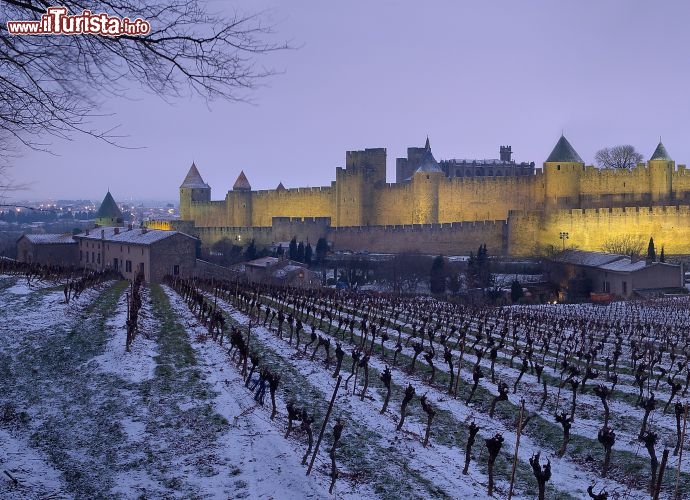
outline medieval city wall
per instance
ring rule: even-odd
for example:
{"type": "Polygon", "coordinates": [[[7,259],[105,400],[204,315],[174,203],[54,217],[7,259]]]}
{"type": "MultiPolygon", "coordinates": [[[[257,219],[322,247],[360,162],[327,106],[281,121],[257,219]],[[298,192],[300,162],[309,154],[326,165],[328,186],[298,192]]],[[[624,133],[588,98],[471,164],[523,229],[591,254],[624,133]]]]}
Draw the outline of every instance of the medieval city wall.
{"type": "Polygon", "coordinates": [[[195,230],[196,235],[200,238],[204,246],[210,246],[217,242],[226,239],[239,246],[245,246],[254,239],[256,245],[260,247],[272,245],[273,241],[273,229],[270,227],[224,227],[197,227],[195,230]]]}
{"type": "MultiPolygon", "coordinates": [[[[311,188],[302,188],[279,190],[264,190],[252,192],[252,216],[251,225],[257,227],[271,227],[273,217],[322,217],[335,218],[335,210],[334,189],[330,187],[315,187],[311,188]]],[[[230,191],[229,196],[234,194],[230,191]]]]}
{"type": "Polygon", "coordinates": [[[443,179],[439,186],[439,208],[438,221],[442,223],[460,221],[500,220],[505,220],[512,209],[531,210],[540,208],[544,198],[544,184],[542,174],[528,177],[496,177],[443,179]]]}
{"type": "Polygon", "coordinates": [[[412,218],[413,195],[411,183],[401,183],[399,184],[386,184],[380,188],[374,191],[375,201],[375,212],[372,218],[373,225],[391,225],[412,224],[412,218]]]}
{"type": "Polygon", "coordinates": [[[225,200],[220,201],[198,202],[192,202],[190,208],[191,218],[197,227],[213,227],[227,225],[227,210],[225,200]]]}
{"type": "Polygon", "coordinates": [[[272,223],[272,241],[279,242],[288,242],[294,237],[299,241],[311,243],[314,248],[318,239],[322,237],[327,238],[331,223],[330,217],[316,217],[312,218],[308,217],[303,218],[299,217],[274,217],[272,223]]]}
{"type": "Polygon", "coordinates": [[[536,212],[511,212],[508,222],[508,250],[511,255],[530,255],[551,247],[558,249],[562,248],[564,240],[559,237],[561,232],[568,233],[568,237],[565,241],[565,247],[593,251],[601,251],[606,243],[621,237],[630,237],[642,240],[644,252],[649,238],[653,237],[658,251],[663,245],[667,254],[690,254],[690,206],[680,206],[634,207],[559,210],[552,213],[536,212]]]}
{"type": "Polygon", "coordinates": [[[690,201],[690,172],[685,165],[679,165],[677,169],[673,174],[672,179],[672,186],[675,198],[678,200],[686,200],[690,201]]]}
{"type": "Polygon", "coordinates": [[[441,224],[354,227],[340,227],[331,229],[329,236],[333,249],[337,251],[361,251],[391,253],[416,252],[432,254],[461,255],[476,251],[479,245],[484,243],[497,254],[504,251],[504,233],[507,229],[505,221],[484,221],[480,222],[469,222],[441,224]]]}

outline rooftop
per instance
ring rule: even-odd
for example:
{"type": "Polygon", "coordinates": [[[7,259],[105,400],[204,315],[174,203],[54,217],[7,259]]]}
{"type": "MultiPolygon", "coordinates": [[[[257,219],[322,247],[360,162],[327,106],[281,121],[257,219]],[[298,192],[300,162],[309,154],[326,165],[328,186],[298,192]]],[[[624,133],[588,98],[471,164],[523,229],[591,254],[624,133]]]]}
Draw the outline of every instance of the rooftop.
{"type": "Polygon", "coordinates": [[[149,245],[170,237],[177,234],[181,234],[187,237],[192,238],[192,237],[182,232],[151,229],[132,229],[109,227],[91,229],[88,234],[84,233],[76,235],[75,238],[97,241],[106,241],[111,242],[144,245],[149,245]]]}
{"type": "Polygon", "coordinates": [[[123,215],[120,209],[117,205],[110,192],[108,191],[100,206],[96,215],[96,219],[102,218],[111,219],[123,219],[123,215]]]}
{"type": "Polygon", "coordinates": [[[245,171],[241,171],[238,177],[233,186],[233,190],[251,191],[251,186],[244,172],[245,171]]]}
{"type": "Polygon", "coordinates": [[[35,244],[65,244],[76,243],[76,241],[73,237],[72,233],[66,233],[62,234],[25,234],[21,237],[26,237],[29,241],[35,244]]]}
{"type": "Polygon", "coordinates": [[[663,160],[672,161],[672,160],[665,147],[661,141],[660,141],[653,154],[650,160],[663,160]]]}
{"type": "Polygon", "coordinates": [[[180,188],[210,188],[210,186],[204,182],[194,162],[193,162],[180,188]]]}
{"type": "Polygon", "coordinates": [[[547,159],[546,162],[571,162],[584,163],[582,159],[563,135],[562,135],[547,159]]]}

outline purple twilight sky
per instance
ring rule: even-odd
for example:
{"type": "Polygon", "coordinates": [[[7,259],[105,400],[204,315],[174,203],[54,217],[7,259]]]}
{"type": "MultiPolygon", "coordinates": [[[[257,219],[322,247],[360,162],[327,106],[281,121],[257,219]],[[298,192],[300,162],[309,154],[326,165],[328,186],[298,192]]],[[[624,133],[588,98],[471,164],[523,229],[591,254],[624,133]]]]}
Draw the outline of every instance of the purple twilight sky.
{"type": "Polygon", "coordinates": [[[193,160],[212,189],[212,199],[221,199],[243,169],[254,189],[275,188],[281,180],[287,187],[331,185],[335,167],[344,165],[345,151],[375,147],[388,148],[388,181],[394,181],[395,157],[405,156],[407,146],[422,146],[428,134],[435,158],[497,158],[499,145],[512,145],[515,160],[542,164],[563,132],[588,165],[599,148],[626,143],[632,144],[648,158],[661,138],[677,164],[690,162],[690,29],[690,3],[683,1],[653,2],[630,0],[604,1],[431,1],[352,0],[347,2],[248,0],[241,2],[211,1],[211,8],[270,9],[270,19],[276,26],[274,41],[289,40],[299,50],[283,51],[257,61],[280,72],[251,94],[254,104],[232,103],[187,97],[167,103],[134,87],[128,99],[104,99],[102,112],[117,114],[96,124],[105,128],[120,124],[119,132],[129,136],[121,142],[143,149],[119,149],[84,136],[69,142],[52,141],[55,155],[28,151],[14,163],[13,175],[17,182],[30,183],[30,189],[14,194],[17,199],[102,198],[109,187],[116,200],[138,199],[178,200],[178,188],[193,160]]]}

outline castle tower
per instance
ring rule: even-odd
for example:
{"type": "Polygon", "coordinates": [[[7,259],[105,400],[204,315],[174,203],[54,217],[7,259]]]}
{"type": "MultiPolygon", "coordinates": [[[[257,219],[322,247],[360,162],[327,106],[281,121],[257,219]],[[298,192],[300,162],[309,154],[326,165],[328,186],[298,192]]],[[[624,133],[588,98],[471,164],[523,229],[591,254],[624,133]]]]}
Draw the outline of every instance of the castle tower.
{"type": "Polygon", "coordinates": [[[424,156],[422,157],[420,165],[414,173],[412,177],[413,207],[413,224],[429,224],[438,223],[439,217],[439,185],[442,180],[445,179],[445,175],[439,166],[432,153],[427,139],[424,156]]]}
{"type": "Polygon", "coordinates": [[[123,226],[124,221],[123,214],[109,191],[108,191],[101,204],[97,212],[95,222],[97,227],[118,227],[123,226]]]}
{"type": "Polygon", "coordinates": [[[675,163],[671,158],[661,141],[660,141],[648,163],[649,169],[649,173],[651,200],[652,204],[662,204],[670,202],[672,197],[672,177],[675,170],[675,163]]]}
{"type": "Polygon", "coordinates": [[[580,177],[585,167],[584,162],[566,138],[562,135],[544,164],[545,192],[545,200],[547,209],[570,208],[578,208],[580,204],[580,177]]]}
{"type": "Polygon", "coordinates": [[[193,202],[209,202],[211,198],[211,189],[209,185],[204,182],[194,162],[193,162],[180,188],[180,207],[179,211],[181,220],[193,220],[191,209],[193,202]]]}
{"type": "Polygon", "coordinates": [[[362,151],[346,151],[346,168],[336,168],[336,226],[367,226],[375,220],[374,196],[374,189],[385,185],[386,173],[386,148],[369,148],[362,151]]]}
{"type": "Polygon", "coordinates": [[[252,226],[252,195],[251,186],[244,172],[242,170],[234,183],[232,191],[228,192],[226,200],[230,224],[234,227],[247,227],[252,226]]]}

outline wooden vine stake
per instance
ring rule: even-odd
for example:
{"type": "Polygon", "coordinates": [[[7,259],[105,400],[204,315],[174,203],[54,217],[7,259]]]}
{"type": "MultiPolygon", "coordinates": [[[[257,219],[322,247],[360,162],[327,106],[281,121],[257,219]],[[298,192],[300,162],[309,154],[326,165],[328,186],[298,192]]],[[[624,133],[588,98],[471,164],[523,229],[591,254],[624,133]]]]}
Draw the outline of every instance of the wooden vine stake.
{"type": "Polygon", "coordinates": [[[509,491],[507,499],[510,500],[512,496],[514,483],[517,464],[518,458],[518,453],[521,433],[523,421],[525,406],[525,400],[522,398],[521,403],[520,412],[517,430],[516,433],[516,441],[514,457],[512,468],[509,491]]]}
{"type": "Polygon", "coordinates": [[[334,404],[342,379],[342,376],[339,376],[325,417],[322,425],[310,463],[306,474],[309,475],[311,471],[317,454],[319,449],[320,444],[334,404]]]}
{"type": "Polygon", "coordinates": [[[684,412],[684,419],[683,428],[680,441],[679,454],[675,486],[674,498],[680,500],[679,484],[680,484],[681,465],[683,456],[683,449],[684,443],[687,427],[687,421],[689,405],[686,402],[684,412]]]}
{"type": "Polygon", "coordinates": [[[329,453],[331,460],[331,482],[329,490],[329,494],[332,494],[338,475],[335,458],[335,449],[339,442],[342,432],[344,426],[343,422],[339,419],[337,419],[334,429],[333,433],[334,439],[332,447],[329,453]]]}
{"type": "Polygon", "coordinates": [[[658,477],[658,480],[655,491],[653,496],[653,500],[659,500],[659,497],[663,480],[663,478],[668,458],[669,453],[669,449],[664,449],[662,456],[662,459],[658,477]]]}

